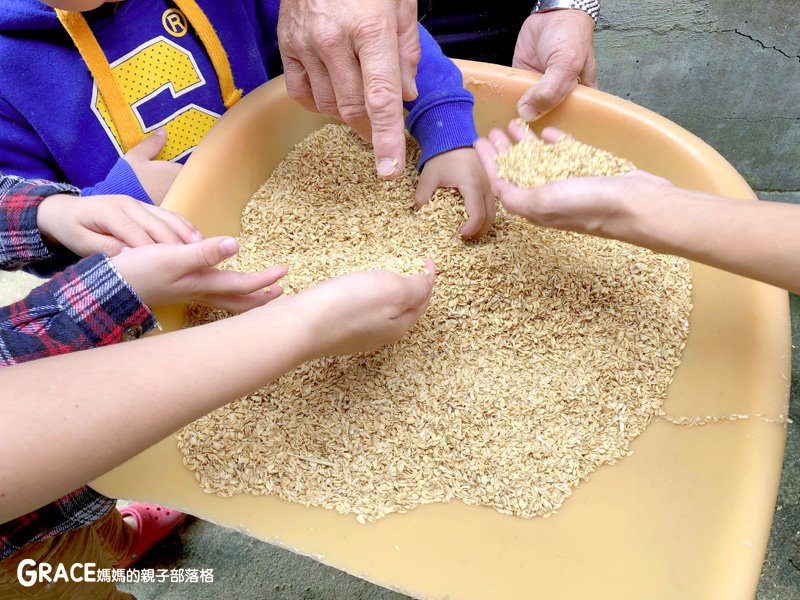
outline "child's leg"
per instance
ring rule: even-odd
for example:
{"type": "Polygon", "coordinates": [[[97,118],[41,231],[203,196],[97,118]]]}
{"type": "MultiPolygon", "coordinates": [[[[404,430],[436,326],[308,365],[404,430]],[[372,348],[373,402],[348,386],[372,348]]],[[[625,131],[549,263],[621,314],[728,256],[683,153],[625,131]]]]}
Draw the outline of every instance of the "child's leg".
{"type": "MultiPolygon", "coordinates": [[[[54,583],[40,582],[25,588],[18,579],[18,566],[24,561],[22,574],[25,579],[43,563],[51,565],[54,576],[59,563],[65,566],[68,574],[72,565],[94,563],[95,574],[98,569],[110,569],[126,556],[134,538],[134,531],[124,523],[118,510],[114,509],[92,525],[40,542],[31,544],[0,563],[0,598],[19,598],[23,600],[38,598],[67,599],[78,598],[90,600],[134,600],[133,596],[118,590],[113,582],[92,583],[69,581],[59,581],[54,583]],[[31,559],[36,564],[30,565],[31,559]]],[[[83,568],[75,568],[74,573],[79,577],[85,573],[83,568]]]]}

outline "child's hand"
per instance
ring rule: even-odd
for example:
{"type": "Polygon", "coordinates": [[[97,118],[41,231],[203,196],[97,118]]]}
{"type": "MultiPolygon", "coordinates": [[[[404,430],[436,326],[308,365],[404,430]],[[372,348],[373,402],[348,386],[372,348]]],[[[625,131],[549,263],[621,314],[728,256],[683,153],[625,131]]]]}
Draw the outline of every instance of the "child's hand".
{"type": "Polygon", "coordinates": [[[37,214],[37,225],[45,241],[51,244],[61,244],[79,256],[87,256],[102,252],[114,257],[125,247],[135,247],[156,243],[176,244],[194,242],[202,239],[200,232],[184,217],[180,214],[143,203],[127,196],[90,196],[82,197],[63,194],[48,196],[40,205],[37,214]]]}
{"type": "Polygon", "coordinates": [[[373,271],[352,273],[323,282],[296,295],[282,299],[273,306],[279,310],[279,305],[294,311],[302,330],[308,331],[311,337],[312,358],[330,355],[350,354],[372,350],[395,341],[404,335],[425,311],[429,303],[435,278],[435,265],[430,260],[426,262],[427,273],[405,276],[386,271],[373,271]]]}
{"type": "Polygon", "coordinates": [[[287,273],[285,267],[272,267],[262,272],[242,273],[214,268],[219,263],[235,254],[239,247],[236,239],[228,237],[216,237],[194,243],[182,245],[154,244],[126,250],[111,259],[116,268],[148,307],[156,307],[192,301],[238,313],[263,305],[282,294],[282,288],[274,284],[287,273]]]}
{"type": "Polygon", "coordinates": [[[160,205],[181,169],[182,164],[161,160],[154,160],[165,145],[167,140],[167,134],[165,129],[159,128],[140,143],[125,154],[125,159],[132,168],[144,190],[156,205],[160,205]]]}
{"type": "Polygon", "coordinates": [[[490,230],[495,221],[495,200],[485,173],[475,150],[471,148],[461,148],[438,155],[428,160],[424,167],[418,182],[416,197],[417,205],[422,206],[429,201],[438,188],[457,188],[463,197],[468,219],[459,232],[464,238],[480,238],[490,230]]]}

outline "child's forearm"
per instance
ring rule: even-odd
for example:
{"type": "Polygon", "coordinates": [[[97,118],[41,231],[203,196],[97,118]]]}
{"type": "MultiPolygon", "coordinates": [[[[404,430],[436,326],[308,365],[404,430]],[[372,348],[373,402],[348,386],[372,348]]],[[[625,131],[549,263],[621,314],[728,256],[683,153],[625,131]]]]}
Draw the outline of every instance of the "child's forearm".
{"type": "Polygon", "coordinates": [[[477,137],[473,115],[474,97],[464,86],[461,71],[453,62],[443,54],[441,48],[424,27],[418,25],[421,50],[421,56],[418,67],[416,81],[419,95],[416,100],[404,103],[409,112],[405,124],[422,148],[418,167],[421,169],[427,161],[434,156],[459,148],[472,147],[477,137]]]}
{"type": "Polygon", "coordinates": [[[310,357],[311,336],[288,302],[272,306],[213,324],[130,343],[65,355],[7,368],[0,372],[0,422],[5,426],[0,445],[0,523],[16,518],[94,479],[202,415],[273,380],[310,357]]]}
{"type": "Polygon", "coordinates": [[[652,249],[657,252],[673,254],[762,281],[796,292],[800,290],[800,207],[772,202],[750,202],[731,199],[685,190],[677,189],[666,198],[640,196],[619,200],[625,204],[624,217],[611,216],[604,227],[603,235],[652,249]]]}

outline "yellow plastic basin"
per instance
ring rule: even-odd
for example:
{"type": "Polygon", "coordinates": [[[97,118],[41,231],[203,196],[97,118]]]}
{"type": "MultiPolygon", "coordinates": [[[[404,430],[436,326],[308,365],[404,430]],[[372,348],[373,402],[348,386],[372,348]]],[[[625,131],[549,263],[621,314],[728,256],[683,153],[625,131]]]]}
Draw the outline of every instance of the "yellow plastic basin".
{"type": "MultiPolygon", "coordinates": [[[[352,516],[291,504],[272,497],[239,496],[225,499],[203,493],[183,463],[174,438],[165,440],[91,484],[106,495],[159,502],[315,558],[353,574],[418,597],[463,599],[564,598],[577,599],[752,598],[758,581],[775,504],[785,442],[785,426],[756,418],[692,428],[656,421],[632,444],[634,454],[619,464],[601,468],[549,519],[525,520],[458,503],[429,505],[367,525],[359,525],[352,516]]],[[[687,349],[664,407],[672,416],[786,415],[790,373],[790,336],[787,294],[775,288],[700,265],[694,265],[694,306],[687,349]]],[[[250,93],[215,125],[185,166],[164,205],[190,217],[206,235],[237,234],[243,206],[294,144],[327,121],[289,101],[281,77],[250,93]]],[[[538,125],[557,125],[581,139],[633,160],[639,167],[668,178],[682,186],[748,200],[755,198],[747,184],[717,152],[687,131],[641,107],[597,91],[581,88],[538,125]]],[[[463,62],[464,77],[477,99],[475,115],[482,134],[513,119],[515,102],[536,77],[510,68],[463,62]]],[[[158,313],[167,331],[182,324],[181,311],[173,309],[158,313]]],[[[219,585],[236,585],[227,577],[219,585]]]]}

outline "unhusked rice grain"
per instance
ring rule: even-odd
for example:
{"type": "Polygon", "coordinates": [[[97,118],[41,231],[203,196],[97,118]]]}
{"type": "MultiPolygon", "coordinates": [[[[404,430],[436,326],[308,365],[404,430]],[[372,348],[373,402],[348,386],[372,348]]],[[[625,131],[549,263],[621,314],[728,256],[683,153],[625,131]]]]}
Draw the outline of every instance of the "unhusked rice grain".
{"type": "MultiPolygon", "coordinates": [[[[545,516],[559,508],[575,486],[600,466],[616,462],[629,454],[629,445],[659,412],[687,337],[692,294],[689,263],[613,241],[540,228],[500,211],[495,229],[481,241],[464,243],[456,233],[465,216],[459,194],[441,190],[427,207],[413,211],[417,149],[410,140],[409,166],[401,179],[386,184],[375,177],[371,150],[347,127],[329,124],[305,139],[286,158],[243,211],[241,251],[228,266],[245,271],[278,263],[291,267],[284,283],[290,294],[335,275],[364,268],[387,268],[405,273],[420,271],[424,257],[433,257],[439,272],[430,308],[408,335],[390,347],[362,355],[322,359],[303,365],[276,382],[185,427],[177,436],[185,462],[205,491],[221,495],[274,494],[286,500],[352,514],[362,523],[424,504],[456,499],[524,517],[545,516]]],[[[619,173],[633,167],[628,163],[609,163],[609,155],[571,141],[562,148],[579,153],[582,173],[619,173]]],[[[554,180],[566,155],[533,175],[536,181],[554,180]]],[[[189,313],[194,324],[223,316],[197,307],[189,313]]],[[[530,163],[513,167],[523,179],[530,163]]]]}
{"type": "Polygon", "coordinates": [[[507,152],[497,157],[498,176],[524,188],[533,188],[552,181],[575,177],[610,175],[620,175],[635,169],[635,165],[627,160],[600,149],[579,142],[565,134],[555,143],[549,144],[536,137],[530,137],[515,145],[507,152]]]}

